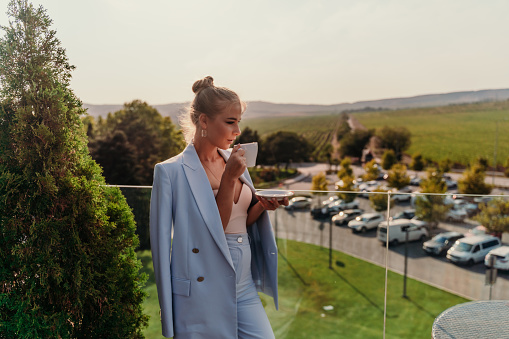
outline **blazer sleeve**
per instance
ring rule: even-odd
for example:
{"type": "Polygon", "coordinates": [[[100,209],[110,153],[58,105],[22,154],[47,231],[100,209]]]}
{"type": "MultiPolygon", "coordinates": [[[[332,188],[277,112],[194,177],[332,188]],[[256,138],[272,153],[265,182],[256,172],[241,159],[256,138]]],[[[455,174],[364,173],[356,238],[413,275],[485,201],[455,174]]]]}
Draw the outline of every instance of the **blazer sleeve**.
{"type": "Polygon", "coordinates": [[[172,189],[170,179],[163,165],[157,164],[154,169],[154,177],[151,195],[150,208],[150,239],[154,271],[161,313],[162,333],[165,337],[173,337],[172,294],[172,290],[170,264],[171,240],[172,222],[172,189]]]}

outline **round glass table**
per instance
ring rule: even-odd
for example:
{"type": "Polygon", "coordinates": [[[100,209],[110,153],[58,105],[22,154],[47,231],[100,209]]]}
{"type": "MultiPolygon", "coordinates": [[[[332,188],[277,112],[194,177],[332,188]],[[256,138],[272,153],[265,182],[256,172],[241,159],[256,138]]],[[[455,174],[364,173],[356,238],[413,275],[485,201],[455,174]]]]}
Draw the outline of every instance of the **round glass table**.
{"type": "Polygon", "coordinates": [[[491,301],[474,301],[456,305],[444,311],[435,319],[432,329],[432,338],[440,339],[459,338],[465,339],[470,338],[480,339],[481,338],[509,338],[509,300],[493,300],[491,301]]]}

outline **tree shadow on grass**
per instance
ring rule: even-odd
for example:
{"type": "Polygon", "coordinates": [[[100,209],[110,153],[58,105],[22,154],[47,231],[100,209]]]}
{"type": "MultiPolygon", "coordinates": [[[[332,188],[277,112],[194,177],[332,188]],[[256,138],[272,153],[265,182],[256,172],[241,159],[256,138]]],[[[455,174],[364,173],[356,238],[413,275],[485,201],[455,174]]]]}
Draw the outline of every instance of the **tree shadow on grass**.
{"type": "MultiPolygon", "coordinates": [[[[373,301],[364,293],[351,283],[337,271],[333,268],[331,268],[332,271],[356,292],[361,296],[369,303],[379,311],[383,314],[384,312],[383,308],[382,308],[373,301]]],[[[337,260],[336,265],[343,267],[344,267],[344,263],[338,261],[337,260]]],[[[395,318],[398,316],[391,316],[387,315],[387,318],[395,318]]]]}
{"type": "Polygon", "coordinates": [[[413,300],[408,296],[405,299],[409,301],[417,307],[415,308],[417,308],[422,311],[428,315],[433,319],[434,319],[439,315],[436,315],[426,309],[422,306],[417,303],[417,302],[413,300]]]}
{"type": "Polygon", "coordinates": [[[297,271],[284,255],[280,252],[279,253],[280,257],[286,262],[288,266],[293,272],[296,277],[301,281],[304,286],[309,286],[309,285],[297,271]]]}

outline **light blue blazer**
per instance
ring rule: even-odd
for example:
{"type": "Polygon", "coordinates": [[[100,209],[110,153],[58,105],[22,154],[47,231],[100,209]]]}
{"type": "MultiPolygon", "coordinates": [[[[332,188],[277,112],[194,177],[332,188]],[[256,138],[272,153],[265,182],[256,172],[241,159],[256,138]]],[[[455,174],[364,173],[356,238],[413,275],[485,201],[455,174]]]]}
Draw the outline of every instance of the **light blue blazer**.
{"type": "MultiPolygon", "coordinates": [[[[166,337],[174,336],[178,339],[195,338],[221,339],[237,337],[236,296],[236,281],[235,272],[214,195],[205,171],[192,143],[182,153],[155,166],[150,208],[150,237],[153,263],[161,312],[162,334],[166,337]]],[[[273,297],[276,308],[278,308],[277,279],[277,249],[273,232],[266,210],[255,223],[247,228],[251,240],[252,260],[251,271],[257,290],[273,297]]],[[[253,204],[256,199],[251,179],[247,170],[240,178],[253,192],[253,204]]],[[[220,152],[227,160],[230,154],[227,150],[220,152]]]]}

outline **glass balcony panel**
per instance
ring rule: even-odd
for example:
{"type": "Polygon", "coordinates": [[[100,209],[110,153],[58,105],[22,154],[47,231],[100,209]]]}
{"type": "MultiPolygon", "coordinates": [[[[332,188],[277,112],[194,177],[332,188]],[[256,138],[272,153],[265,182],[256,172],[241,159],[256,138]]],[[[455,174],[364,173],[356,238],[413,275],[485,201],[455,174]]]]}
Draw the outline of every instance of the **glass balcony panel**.
{"type": "MultiPolygon", "coordinates": [[[[494,299],[509,300],[509,272],[498,268],[495,282],[489,280],[483,258],[474,262],[454,263],[447,258],[447,247],[454,245],[437,236],[447,232],[451,242],[456,243],[453,232],[464,239],[481,236],[508,223],[508,196],[483,196],[423,195],[408,193],[406,197],[390,195],[386,192],[334,192],[294,191],[293,201],[288,207],[269,212],[276,237],[279,251],[279,311],[275,310],[271,298],[260,294],[277,338],[299,338],[314,337],[327,338],[350,337],[354,338],[407,337],[430,337],[434,319],[450,307],[469,301],[494,299]],[[464,208],[467,217],[455,217],[450,210],[464,208]],[[445,248],[439,251],[432,246],[438,241],[445,248]]],[[[145,310],[151,316],[150,327],[146,331],[147,339],[160,333],[157,296],[151,263],[148,227],[151,189],[121,187],[122,191],[134,213],[140,242],[138,254],[143,266],[143,271],[150,276],[145,288],[149,295],[145,302],[145,310]]],[[[508,233],[496,234],[501,237],[502,243],[509,244],[508,233]]],[[[500,254],[498,265],[505,264],[500,254]]]]}

